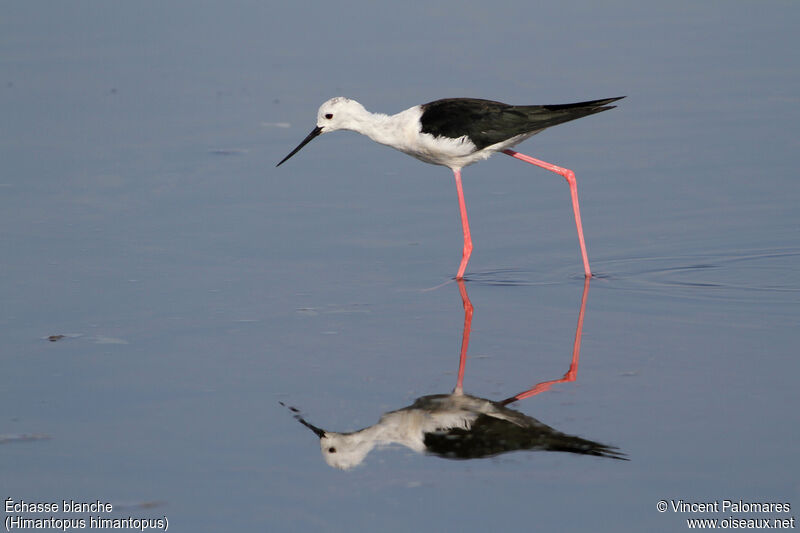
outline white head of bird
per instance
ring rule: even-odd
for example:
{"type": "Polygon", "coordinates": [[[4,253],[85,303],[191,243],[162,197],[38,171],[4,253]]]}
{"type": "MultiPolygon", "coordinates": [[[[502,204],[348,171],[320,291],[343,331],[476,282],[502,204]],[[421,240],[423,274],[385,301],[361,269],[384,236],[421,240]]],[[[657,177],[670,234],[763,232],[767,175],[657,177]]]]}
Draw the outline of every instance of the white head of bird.
{"type": "Polygon", "coordinates": [[[418,113],[408,113],[414,109],[391,116],[380,113],[372,113],[367,110],[357,101],[344,97],[334,97],[323,103],[318,110],[316,126],[298,146],[275,166],[279,166],[290,158],[313,139],[322,134],[340,130],[349,130],[365,135],[376,142],[387,145],[415,156],[418,156],[409,145],[415,141],[419,133],[418,113]]]}
{"type": "Polygon", "coordinates": [[[359,102],[345,97],[335,97],[328,100],[321,105],[318,111],[317,118],[317,128],[320,128],[320,133],[326,133],[339,130],[351,130],[358,131],[358,127],[359,123],[363,122],[364,117],[371,115],[359,102]]]}
{"type": "Polygon", "coordinates": [[[359,102],[343,97],[334,97],[322,104],[318,111],[317,118],[317,125],[298,146],[275,166],[279,166],[289,159],[313,139],[321,134],[344,129],[363,132],[360,126],[372,115],[359,102]]]}
{"type": "Polygon", "coordinates": [[[329,466],[340,469],[345,470],[349,469],[361,463],[368,454],[377,444],[375,439],[368,435],[361,434],[363,432],[345,433],[325,432],[324,436],[320,437],[320,445],[322,454],[324,459],[329,466]]]}
{"type": "Polygon", "coordinates": [[[374,448],[377,443],[375,436],[376,426],[352,433],[340,433],[326,431],[308,422],[301,416],[296,408],[287,406],[294,414],[294,418],[313,432],[319,437],[322,455],[327,464],[333,467],[344,470],[349,469],[361,463],[369,452],[374,448]]]}

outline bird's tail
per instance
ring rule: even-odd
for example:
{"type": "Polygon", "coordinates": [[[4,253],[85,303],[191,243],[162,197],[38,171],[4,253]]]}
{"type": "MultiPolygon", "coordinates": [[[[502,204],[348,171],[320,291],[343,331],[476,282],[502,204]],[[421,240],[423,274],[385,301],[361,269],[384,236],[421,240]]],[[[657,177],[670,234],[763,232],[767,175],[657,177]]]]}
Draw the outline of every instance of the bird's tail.
{"type": "Polygon", "coordinates": [[[612,109],[617,106],[609,106],[607,105],[626,97],[624,96],[610,98],[566,104],[544,105],[543,107],[551,111],[557,111],[575,109],[595,110],[592,112],[598,112],[612,109]]]}
{"type": "Polygon", "coordinates": [[[553,126],[594,114],[612,109],[616,107],[608,104],[624,98],[625,96],[574,103],[552,105],[522,106],[527,109],[528,129],[540,131],[553,126]]]}

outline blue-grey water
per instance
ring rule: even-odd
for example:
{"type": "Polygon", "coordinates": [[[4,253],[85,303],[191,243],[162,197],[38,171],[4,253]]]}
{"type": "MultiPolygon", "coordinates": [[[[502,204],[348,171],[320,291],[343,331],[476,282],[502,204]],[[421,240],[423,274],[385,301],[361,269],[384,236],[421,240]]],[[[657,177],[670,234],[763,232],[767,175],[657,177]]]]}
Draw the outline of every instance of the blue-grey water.
{"type": "MultiPolygon", "coordinates": [[[[798,394],[800,310],[800,131],[800,6],[793,2],[563,2],[547,7],[528,2],[447,2],[425,6],[351,1],[338,3],[184,2],[16,2],[3,5],[0,29],[0,498],[31,502],[110,501],[115,511],[91,516],[168,519],[173,531],[469,531],[530,529],[556,531],[683,531],[688,518],[789,518],[800,514],[798,394]],[[523,451],[470,461],[447,460],[396,446],[375,450],[351,471],[332,470],[322,459],[317,439],[278,402],[297,408],[310,423],[335,431],[355,431],[427,394],[448,394],[456,383],[464,313],[454,276],[461,255],[461,229],[452,174],[350,133],[322,136],[277,170],[274,166],[313,128],[318,104],[337,94],[356,98],[371,110],[393,113],[437,98],[466,95],[516,103],[559,103],[625,95],[617,109],[545,131],[517,149],[576,171],[590,261],[597,274],[587,293],[578,376],[513,407],[565,433],[620,447],[628,462],[556,452],[523,451]],[[786,502],[790,512],[658,512],[656,502],[786,502]]],[[[463,170],[474,248],[465,283],[474,311],[464,386],[474,396],[500,400],[565,374],[570,364],[584,283],[567,188],[562,178],[502,155],[463,170]]]]}

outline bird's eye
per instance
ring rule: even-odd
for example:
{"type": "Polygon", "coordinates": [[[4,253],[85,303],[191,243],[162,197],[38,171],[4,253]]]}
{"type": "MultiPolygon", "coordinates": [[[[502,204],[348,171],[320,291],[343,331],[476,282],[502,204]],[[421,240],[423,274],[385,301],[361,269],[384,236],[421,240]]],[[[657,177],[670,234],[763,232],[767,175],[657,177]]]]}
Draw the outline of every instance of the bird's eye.
{"type": "Polygon", "coordinates": [[[331,119],[333,118],[333,114],[329,113],[324,115],[326,119],[331,119]]]}
{"type": "Polygon", "coordinates": [[[330,447],[328,450],[329,453],[336,453],[336,448],[334,447],[330,447]]]}

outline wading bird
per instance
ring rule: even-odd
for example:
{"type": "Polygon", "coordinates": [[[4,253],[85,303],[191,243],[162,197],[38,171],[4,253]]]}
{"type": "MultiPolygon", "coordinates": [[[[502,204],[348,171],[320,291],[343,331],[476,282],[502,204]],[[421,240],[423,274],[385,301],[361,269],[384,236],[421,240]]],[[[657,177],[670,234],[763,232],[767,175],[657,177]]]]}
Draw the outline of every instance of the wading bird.
{"type": "Polygon", "coordinates": [[[488,158],[496,152],[500,152],[559,174],[568,181],[586,278],[591,276],[581,221],[575,176],[573,171],[531,157],[509,149],[549,127],[614,108],[608,104],[625,97],[619,97],[559,105],[510,105],[495,101],[467,98],[449,98],[415,106],[391,116],[367,111],[359,102],[343,97],[335,97],[322,104],[318,111],[316,128],[276,166],[280,166],[318,135],[339,130],[351,130],[367,136],[374,141],[394,148],[425,162],[450,167],[455,177],[464,239],[463,256],[455,279],[462,279],[473,248],[462,187],[461,168],[488,158]]]}

